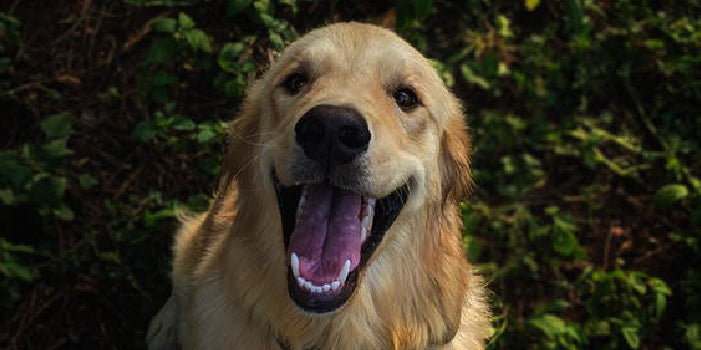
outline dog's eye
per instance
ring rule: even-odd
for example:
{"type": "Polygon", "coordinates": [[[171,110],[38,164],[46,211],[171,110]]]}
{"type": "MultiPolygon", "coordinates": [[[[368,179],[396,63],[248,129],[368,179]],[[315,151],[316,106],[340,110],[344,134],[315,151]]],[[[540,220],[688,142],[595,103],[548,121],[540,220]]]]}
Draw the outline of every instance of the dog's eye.
{"type": "Polygon", "coordinates": [[[306,75],[300,72],[295,72],[287,76],[283,82],[282,85],[288,93],[293,95],[299,93],[302,89],[307,83],[308,79],[306,75]]]}
{"type": "Polygon", "coordinates": [[[400,108],[406,112],[414,108],[419,104],[419,100],[414,91],[408,88],[399,88],[394,94],[394,98],[397,104],[400,108]]]}

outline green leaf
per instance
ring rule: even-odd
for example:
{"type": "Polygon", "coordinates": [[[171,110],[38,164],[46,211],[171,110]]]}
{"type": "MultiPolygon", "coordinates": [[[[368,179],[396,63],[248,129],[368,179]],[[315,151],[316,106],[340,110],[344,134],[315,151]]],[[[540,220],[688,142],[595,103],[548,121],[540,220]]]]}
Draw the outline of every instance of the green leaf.
{"type": "Polygon", "coordinates": [[[147,211],[143,217],[145,227],[153,227],[160,221],[166,218],[170,218],[175,216],[174,210],[172,209],[164,209],[154,212],[147,211]]]}
{"type": "Polygon", "coordinates": [[[546,314],[539,317],[530,319],[529,323],[534,327],[541,330],[548,338],[553,338],[557,335],[565,332],[566,325],[564,321],[560,318],[556,316],[550,314],[546,314]]]}
{"type": "Polygon", "coordinates": [[[98,183],[98,180],[96,179],[92,176],[88,174],[80,174],[78,178],[80,186],[86,189],[88,189],[92,187],[98,183]]]}
{"type": "Polygon", "coordinates": [[[35,276],[33,272],[28,268],[17,264],[13,261],[6,261],[3,265],[4,269],[0,270],[9,278],[15,278],[25,282],[29,282],[33,280],[35,276]]]}
{"type": "Polygon", "coordinates": [[[194,28],[195,24],[193,20],[188,15],[183,12],[180,12],[178,16],[178,23],[181,30],[185,30],[194,28]]]}
{"type": "Polygon", "coordinates": [[[19,152],[15,150],[7,150],[3,151],[0,151],[0,170],[0,180],[6,179],[14,189],[24,188],[24,184],[30,180],[32,176],[32,171],[27,165],[20,163],[19,152]]]}
{"type": "Polygon", "coordinates": [[[582,6],[580,0],[564,0],[565,10],[567,14],[568,26],[570,29],[572,34],[578,34],[582,31],[583,25],[583,15],[582,6]]]}
{"type": "Polygon", "coordinates": [[[573,255],[579,247],[579,243],[577,238],[574,233],[576,226],[559,216],[555,216],[554,221],[552,235],[553,249],[562,256],[569,257],[573,255]]]}
{"type": "Polygon", "coordinates": [[[66,221],[72,221],[75,217],[74,213],[70,207],[69,207],[64,203],[60,203],[58,208],[53,211],[54,215],[61,220],[66,221]]]}
{"type": "Polygon", "coordinates": [[[508,38],[513,37],[513,33],[510,28],[510,20],[507,16],[499,15],[496,22],[498,30],[499,35],[505,38],[508,38]]]}
{"type": "Polygon", "coordinates": [[[153,75],[152,80],[152,84],[155,86],[162,87],[166,87],[174,85],[177,81],[176,77],[172,75],[162,71],[158,71],[153,75]]]}
{"type": "Polygon", "coordinates": [[[396,0],[396,27],[399,32],[403,32],[410,28],[412,24],[417,23],[428,16],[433,8],[433,0],[396,0]]]}
{"type": "Polygon", "coordinates": [[[9,206],[14,204],[15,200],[14,192],[10,189],[0,189],[0,201],[4,204],[9,206]]]}
{"type": "Polygon", "coordinates": [[[187,130],[194,130],[196,126],[196,125],[191,119],[183,117],[178,116],[173,118],[172,127],[176,130],[186,131],[187,130]]]}
{"type": "Polygon", "coordinates": [[[638,328],[634,326],[629,325],[622,327],[622,333],[626,342],[629,346],[629,347],[633,349],[637,349],[640,345],[640,341],[638,333],[638,328]]]}
{"type": "Polygon", "coordinates": [[[33,247],[25,245],[11,243],[1,238],[0,239],[0,249],[3,250],[10,252],[17,253],[25,253],[29,254],[37,252],[36,251],[33,247]]]}
{"type": "Polygon", "coordinates": [[[67,180],[62,177],[56,177],[45,174],[39,174],[34,180],[30,188],[30,196],[35,203],[42,205],[55,206],[59,204],[65,192],[67,185],[67,180]]]}
{"type": "Polygon", "coordinates": [[[41,122],[41,127],[44,132],[48,137],[53,139],[60,138],[64,138],[69,136],[71,132],[72,117],[70,113],[66,112],[62,112],[48,117],[41,122]]]}
{"type": "Polygon", "coordinates": [[[525,6],[528,11],[532,11],[539,5],[540,1],[541,0],[525,0],[525,6]]]}
{"type": "Polygon", "coordinates": [[[473,262],[478,261],[482,248],[482,244],[471,236],[465,235],[463,238],[463,245],[466,249],[468,260],[473,262]]]}
{"type": "Polygon", "coordinates": [[[270,44],[274,49],[281,50],[284,46],[284,42],[280,34],[272,30],[269,31],[269,36],[270,44]]]}
{"type": "Polygon", "coordinates": [[[208,125],[199,125],[199,130],[196,136],[196,139],[198,143],[206,143],[210,141],[216,137],[216,135],[212,129],[213,128],[208,125]]]}
{"type": "Polygon", "coordinates": [[[462,64],[460,67],[461,72],[464,78],[469,82],[475,84],[485,90],[487,90],[491,87],[488,81],[482,77],[478,75],[466,64],[462,64]]]}
{"type": "Polygon", "coordinates": [[[177,21],[173,18],[160,18],[151,23],[151,30],[155,32],[168,33],[172,33],[176,31],[177,21]]]}
{"type": "MultiPolygon", "coordinates": [[[[5,39],[9,43],[15,46],[19,46],[21,42],[20,29],[21,24],[18,19],[5,13],[0,12],[0,39],[5,39]]],[[[3,48],[0,46],[0,50],[3,48]]]]}
{"type": "Polygon", "coordinates": [[[134,130],[133,135],[137,140],[144,142],[150,140],[154,138],[157,132],[153,125],[153,124],[150,120],[146,120],[138,123],[134,130]]]}
{"type": "Polygon", "coordinates": [[[226,43],[222,48],[218,56],[218,64],[220,68],[224,71],[228,73],[237,73],[239,69],[238,59],[240,54],[244,51],[244,45],[240,41],[235,43],[226,43]]]}
{"type": "Polygon", "coordinates": [[[682,200],[688,196],[688,190],[686,186],[681,184],[671,184],[662,187],[658,191],[655,196],[655,206],[659,208],[665,208],[670,206],[676,202],[682,200]]]}
{"type": "Polygon", "coordinates": [[[199,51],[207,53],[212,52],[211,40],[202,30],[194,29],[184,32],[184,36],[189,45],[193,51],[199,51]]]}
{"type": "Polygon", "coordinates": [[[175,40],[170,37],[165,38],[159,38],[154,41],[151,45],[145,59],[145,64],[153,64],[168,65],[173,63],[175,55],[177,51],[177,44],[175,40]]]}
{"type": "Polygon", "coordinates": [[[685,326],[686,329],[684,334],[686,342],[690,345],[690,348],[696,350],[701,349],[701,324],[696,323],[692,323],[685,326]]]}
{"type": "Polygon", "coordinates": [[[74,153],[71,149],[67,148],[66,141],[67,143],[67,139],[57,139],[52,141],[47,144],[41,146],[41,152],[42,156],[46,157],[46,160],[55,160],[60,159],[66,156],[74,153]]]}
{"type": "Polygon", "coordinates": [[[209,201],[208,197],[202,194],[194,195],[188,197],[187,201],[187,205],[190,211],[199,212],[204,211],[208,208],[209,201]]]}
{"type": "Polygon", "coordinates": [[[230,15],[235,15],[239,13],[245,9],[249,7],[252,2],[252,0],[228,0],[227,3],[227,13],[230,15]]]}
{"type": "Polygon", "coordinates": [[[611,336],[611,327],[609,322],[604,320],[594,320],[589,322],[588,322],[586,326],[588,330],[593,336],[600,337],[611,336]]]}

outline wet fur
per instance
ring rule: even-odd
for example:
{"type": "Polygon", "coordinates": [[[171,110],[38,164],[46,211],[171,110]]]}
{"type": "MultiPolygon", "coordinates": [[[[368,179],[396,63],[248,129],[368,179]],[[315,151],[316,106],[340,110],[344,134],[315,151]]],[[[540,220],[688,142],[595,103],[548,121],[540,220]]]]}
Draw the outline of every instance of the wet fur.
{"type": "MultiPolygon", "coordinates": [[[[250,87],[239,115],[232,124],[218,192],[207,212],[184,219],[175,241],[172,278],[174,294],[151,322],[147,338],[149,349],[280,349],[280,341],[291,349],[482,349],[489,334],[489,312],[485,304],[483,280],[475,274],[464,256],[458,202],[470,188],[470,144],[459,103],[445,88],[433,70],[418,53],[389,31],[368,25],[352,23],[335,25],[314,31],[288,48],[288,56],[293,56],[316,42],[328,39],[349,51],[356,48],[342,46],[370,36],[406,51],[407,57],[425,80],[418,82],[426,91],[426,112],[411,120],[397,121],[384,99],[384,91],[369,91],[366,95],[345,97],[342,103],[365,106],[363,112],[375,118],[369,121],[379,139],[372,146],[379,149],[368,158],[374,181],[367,188],[378,193],[391,188],[396,173],[416,171],[420,178],[406,206],[386,235],[361,277],[355,293],[343,308],[328,314],[309,314],[296,307],[288,294],[286,262],[276,198],[267,166],[286,161],[285,136],[279,132],[295,122],[292,104],[271,100],[275,79],[286,73],[285,58],[274,64],[265,76],[250,87]],[[418,153],[420,165],[409,166],[409,161],[402,162],[399,147],[418,153]]],[[[310,104],[297,106],[301,110],[320,100],[340,97],[326,93],[340,87],[330,78],[319,96],[309,96],[310,104]]],[[[281,179],[290,176],[282,170],[281,179]]]]}

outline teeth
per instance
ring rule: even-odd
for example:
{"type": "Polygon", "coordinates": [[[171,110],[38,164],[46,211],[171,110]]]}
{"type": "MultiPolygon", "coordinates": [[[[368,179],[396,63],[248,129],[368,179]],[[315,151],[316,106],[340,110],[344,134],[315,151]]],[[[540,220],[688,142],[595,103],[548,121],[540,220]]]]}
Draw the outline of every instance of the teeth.
{"type": "Polygon", "coordinates": [[[350,260],[346,260],[342,269],[340,272],[339,277],[340,284],[344,284],[350,270],[350,260]]]}
{"type": "Polygon", "coordinates": [[[345,282],[349,273],[350,267],[350,260],[346,260],[340,272],[338,279],[332,282],[328,283],[318,286],[298,275],[298,268],[299,260],[296,254],[292,252],[291,262],[292,260],[293,271],[295,274],[296,280],[300,288],[304,289],[313,293],[328,293],[332,291],[336,291],[340,289],[345,282]]]}
{"type": "Polygon", "coordinates": [[[369,215],[367,215],[363,217],[362,222],[362,226],[365,228],[369,228],[370,226],[371,216],[369,215]]]}
{"type": "Polygon", "coordinates": [[[376,199],[368,198],[364,204],[364,214],[361,221],[361,242],[364,242],[371,231],[373,218],[374,214],[374,206],[376,203],[376,199]]]}
{"type": "Polygon", "coordinates": [[[293,273],[295,277],[299,277],[300,275],[299,263],[299,259],[297,255],[293,252],[291,256],[291,266],[293,273]]]}

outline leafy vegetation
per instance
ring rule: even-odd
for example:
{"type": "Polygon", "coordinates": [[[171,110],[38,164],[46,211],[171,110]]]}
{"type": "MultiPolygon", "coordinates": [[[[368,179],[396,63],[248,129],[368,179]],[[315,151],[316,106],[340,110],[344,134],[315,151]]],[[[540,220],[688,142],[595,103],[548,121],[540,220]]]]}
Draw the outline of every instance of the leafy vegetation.
{"type": "Polygon", "coordinates": [[[0,5],[0,107],[3,111],[0,165],[0,348],[142,348],[147,321],[169,294],[169,247],[178,209],[203,210],[215,186],[226,122],[233,116],[247,86],[285,44],[310,29],[337,20],[369,21],[391,26],[432,59],[440,75],[465,104],[474,144],[475,193],[463,202],[466,252],[489,281],[495,328],[488,348],[701,349],[701,179],[701,5],[700,1],[504,0],[353,2],[302,0],[227,0],[207,2],[188,0],[108,0],[79,3],[58,0],[50,9],[34,1],[0,5]]]}

